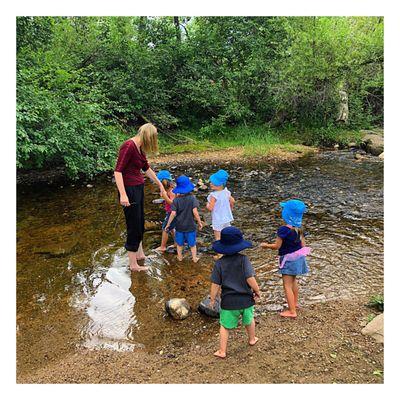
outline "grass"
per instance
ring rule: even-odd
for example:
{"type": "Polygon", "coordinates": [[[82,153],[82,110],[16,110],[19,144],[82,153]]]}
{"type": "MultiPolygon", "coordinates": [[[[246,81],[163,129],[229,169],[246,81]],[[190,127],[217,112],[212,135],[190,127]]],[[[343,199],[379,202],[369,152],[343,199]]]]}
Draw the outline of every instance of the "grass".
{"type": "Polygon", "coordinates": [[[194,153],[199,152],[220,150],[239,147],[243,148],[243,155],[246,157],[268,155],[282,155],[286,153],[299,153],[303,154],[314,151],[313,146],[332,146],[336,143],[343,146],[351,142],[358,143],[361,139],[361,134],[357,131],[332,129],[324,128],[305,131],[300,132],[292,128],[275,130],[265,125],[257,125],[253,126],[243,125],[233,127],[224,127],[222,131],[212,134],[202,134],[201,130],[182,130],[166,135],[160,134],[160,146],[161,154],[194,153]]]}
{"type": "Polygon", "coordinates": [[[370,307],[375,308],[379,311],[383,311],[384,309],[384,299],[383,295],[379,294],[371,297],[369,302],[368,305],[370,307]]]}

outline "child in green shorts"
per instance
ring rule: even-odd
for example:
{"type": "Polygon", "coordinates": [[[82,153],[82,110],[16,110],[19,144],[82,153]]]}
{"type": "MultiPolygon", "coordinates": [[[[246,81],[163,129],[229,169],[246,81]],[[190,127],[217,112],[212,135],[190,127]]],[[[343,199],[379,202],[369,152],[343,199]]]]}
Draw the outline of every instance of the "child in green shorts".
{"type": "Polygon", "coordinates": [[[241,315],[242,323],[245,327],[248,335],[249,345],[255,345],[258,339],[255,335],[254,307],[255,299],[261,298],[259,288],[254,276],[255,272],[247,256],[240,254],[240,251],[252,246],[250,242],[244,240],[241,231],[237,228],[230,226],[221,230],[221,239],[214,242],[212,246],[214,251],[224,256],[215,263],[211,276],[211,307],[213,307],[215,300],[220,288],[222,288],[221,297],[220,326],[220,349],[213,354],[220,358],[225,358],[229,334],[229,330],[237,327],[241,315]]]}

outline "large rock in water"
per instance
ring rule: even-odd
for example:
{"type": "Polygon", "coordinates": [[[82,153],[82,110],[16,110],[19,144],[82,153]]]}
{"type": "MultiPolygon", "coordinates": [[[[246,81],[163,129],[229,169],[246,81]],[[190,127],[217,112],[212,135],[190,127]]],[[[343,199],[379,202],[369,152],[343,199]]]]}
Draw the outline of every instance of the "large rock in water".
{"type": "Polygon", "coordinates": [[[216,298],[215,303],[213,309],[210,305],[210,297],[209,295],[203,299],[200,303],[198,307],[198,310],[202,313],[210,317],[215,318],[219,318],[220,310],[220,298],[218,297],[216,298]]]}
{"type": "Polygon", "coordinates": [[[384,314],[382,313],[377,316],[362,329],[361,333],[365,335],[368,335],[372,337],[379,343],[383,343],[384,339],[384,314]]]}
{"type": "Polygon", "coordinates": [[[373,131],[365,131],[366,134],[364,136],[362,140],[363,145],[368,153],[369,153],[375,156],[379,156],[384,150],[384,139],[382,134],[376,133],[373,131]]]}
{"type": "Polygon", "coordinates": [[[188,317],[190,310],[190,306],[186,299],[182,298],[174,298],[165,302],[165,308],[169,315],[173,318],[178,320],[182,320],[188,317]]]}

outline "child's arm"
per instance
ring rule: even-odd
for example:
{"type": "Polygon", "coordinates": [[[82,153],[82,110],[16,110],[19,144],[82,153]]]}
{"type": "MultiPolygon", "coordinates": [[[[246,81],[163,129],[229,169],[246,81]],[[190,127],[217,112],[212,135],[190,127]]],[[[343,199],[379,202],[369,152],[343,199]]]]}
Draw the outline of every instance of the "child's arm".
{"type": "Polygon", "coordinates": [[[277,237],[275,241],[276,242],[271,244],[264,242],[260,243],[260,247],[268,249],[267,248],[274,250],[279,250],[282,245],[283,240],[279,237],[277,237]]]}
{"type": "Polygon", "coordinates": [[[302,247],[305,247],[306,243],[305,244],[305,239],[304,235],[301,239],[301,243],[302,247]]]}
{"type": "Polygon", "coordinates": [[[255,298],[259,298],[258,299],[261,297],[259,287],[254,276],[251,277],[247,278],[246,280],[248,284],[252,289],[254,293],[255,298]]]}
{"type": "Polygon", "coordinates": [[[220,285],[213,283],[211,284],[210,295],[210,305],[213,309],[215,303],[215,299],[218,294],[220,289],[220,285]]]}
{"type": "Polygon", "coordinates": [[[216,201],[215,197],[211,196],[210,197],[209,203],[208,201],[206,207],[209,211],[212,211],[215,205],[216,201]]]}
{"type": "Polygon", "coordinates": [[[235,201],[235,200],[231,195],[229,199],[230,207],[232,209],[233,209],[235,201]]]}
{"type": "Polygon", "coordinates": [[[165,231],[168,231],[169,227],[174,219],[176,215],[176,211],[171,211],[171,213],[168,221],[166,226],[165,227],[165,231]]]}
{"type": "Polygon", "coordinates": [[[193,213],[194,217],[196,220],[198,224],[199,228],[200,231],[203,227],[203,224],[200,218],[197,207],[195,208],[193,208],[193,213]]]}
{"type": "Polygon", "coordinates": [[[170,198],[168,194],[165,190],[164,192],[161,192],[160,194],[165,201],[170,205],[173,203],[174,196],[171,192],[171,196],[170,198]]]}

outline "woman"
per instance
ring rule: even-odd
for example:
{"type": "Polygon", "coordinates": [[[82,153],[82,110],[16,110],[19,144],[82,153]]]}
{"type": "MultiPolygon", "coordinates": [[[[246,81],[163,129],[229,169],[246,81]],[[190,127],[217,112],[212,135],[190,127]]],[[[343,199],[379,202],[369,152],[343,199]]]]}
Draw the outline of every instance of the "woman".
{"type": "Polygon", "coordinates": [[[161,192],[165,191],[164,187],[148,164],[146,157],[145,152],[155,153],[158,151],[157,128],[149,122],[139,128],[137,135],[124,142],[120,148],[116,167],[114,171],[115,180],[119,193],[120,204],[124,207],[124,211],[127,229],[127,236],[125,247],[128,252],[130,270],[135,271],[140,271],[147,270],[147,267],[140,266],[136,261],[145,259],[145,257],[142,247],[142,243],[144,231],[144,178],[140,171],[144,171],[145,175],[158,184],[161,192]]]}

